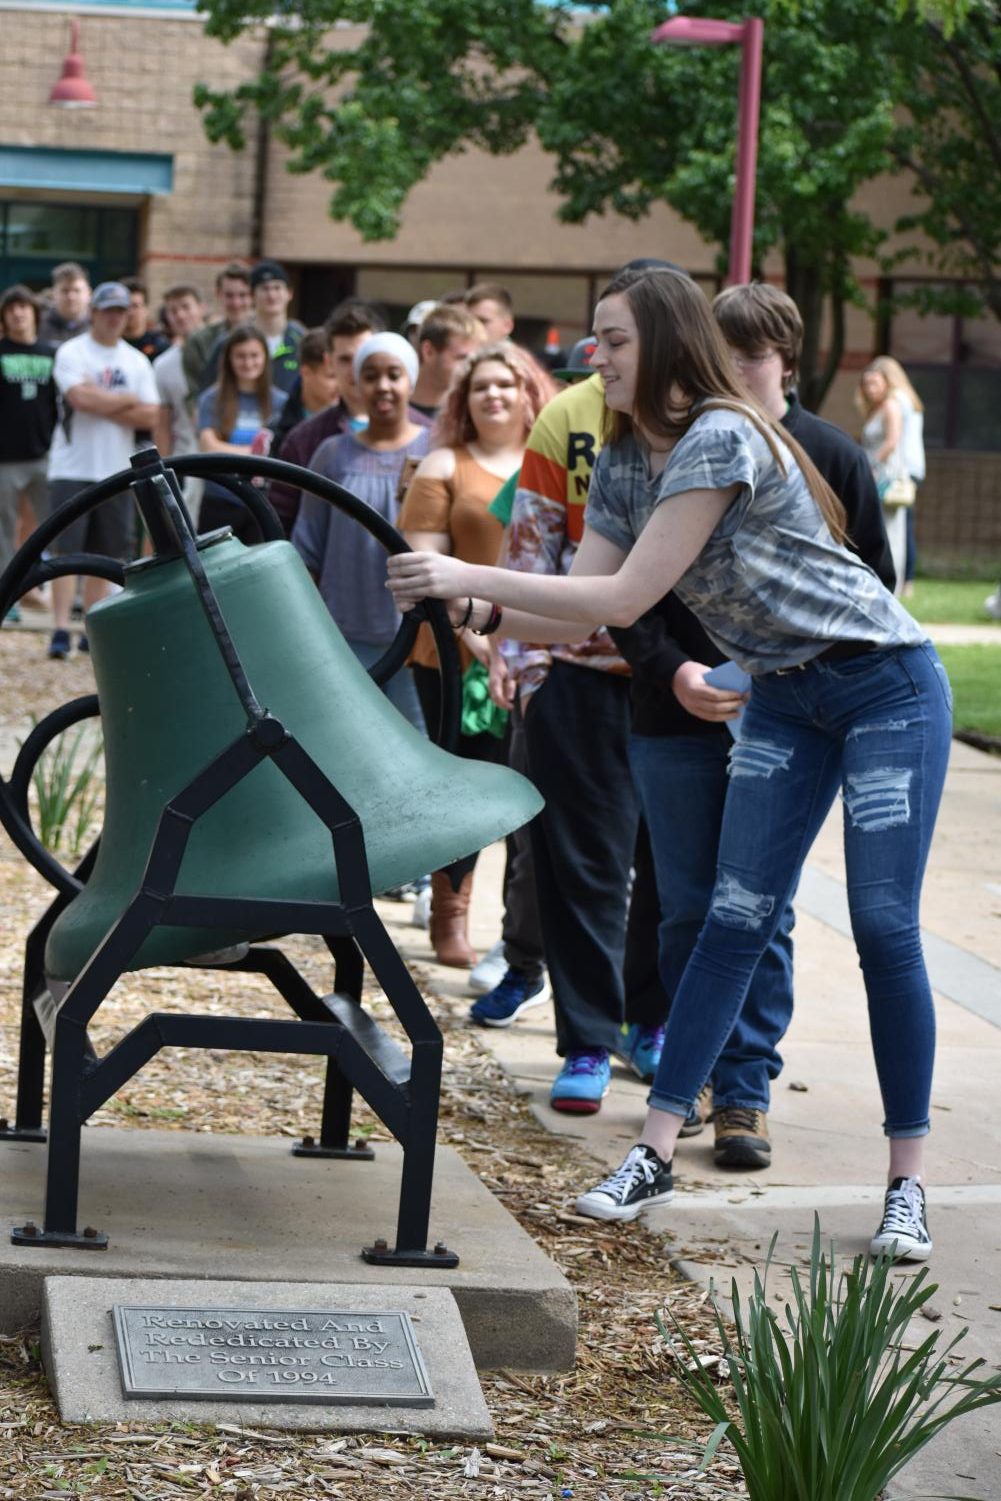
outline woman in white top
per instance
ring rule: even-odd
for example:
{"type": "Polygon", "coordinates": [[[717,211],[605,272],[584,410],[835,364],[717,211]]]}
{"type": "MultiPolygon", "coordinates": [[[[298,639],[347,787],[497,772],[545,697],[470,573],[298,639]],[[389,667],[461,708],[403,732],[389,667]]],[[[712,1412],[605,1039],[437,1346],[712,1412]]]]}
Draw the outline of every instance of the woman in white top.
{"type": "Polygon", "coordinates": [[[906,514],[913,500],[915,485],[908,471],[905,441],[904,405],[878,362],[873,362],[862,374],[855,402],[864,419],[859,441],[869,459],[883,505],[884,521],[897,579],[896,592],[902,593],[906,569],[907,535],[906,514]]]}
{"type": "MultiPolygon", "coordinates": [[[[924,408],[920,398],[899,362],[891,356],[879,356],[872,363],[872,368],[883,374],[900,409],[903,424],[902,451],[907,474],[916,489],[926,478],[926,460],[924,442],[924,408]]],[[[913,503],[905,509],[906,539],[906,558],[902,593],[906,596],[912,593],[916,566],[915,507],[913,503]]]]}

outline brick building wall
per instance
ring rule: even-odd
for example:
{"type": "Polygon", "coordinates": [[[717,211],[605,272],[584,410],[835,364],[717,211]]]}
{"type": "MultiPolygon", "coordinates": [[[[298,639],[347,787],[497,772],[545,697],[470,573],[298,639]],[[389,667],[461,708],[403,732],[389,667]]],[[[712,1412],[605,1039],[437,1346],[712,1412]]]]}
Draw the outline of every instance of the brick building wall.
{"type": "MultiPolygon", "coordinates": [[[[210,144],[191,101],[194,84],[202,78],[232,85],[253,74],[264,49],[262,38],[255,34],[227,48],[205,38],[201,22],[192,19],[88,12],[81,19],[81,53],[100,104],[92,109],[59,109],[46,102],[68,48],[70,13],[26,8],[0,10],[3,44],[0,53],[0,141],[3,145],[171,154],[174,162],[174,183],[171,195],[150,198],[144,215],[139,267],[157,293],[172,281],[206,268],[195,280],[209,288],[217,262],[250,251],[255,171],[253,152],[232,153],[227,146],[210,144]]],[[[120,198],[90,194],[87,201],[122,202],[120,198]]]]}

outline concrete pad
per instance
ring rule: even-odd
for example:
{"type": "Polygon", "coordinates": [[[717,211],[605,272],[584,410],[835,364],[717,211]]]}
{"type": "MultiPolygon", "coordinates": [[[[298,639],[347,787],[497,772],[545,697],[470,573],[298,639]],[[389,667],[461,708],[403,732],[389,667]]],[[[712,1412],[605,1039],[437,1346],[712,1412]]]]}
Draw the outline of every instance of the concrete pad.
{"type": "Polygon", "coordinates": [[[45,1277],[42,1310],[42,1357],[51,1390],[64,1422],[158,1422],[233,1423],[242,1426],[318,1431],[393,1433],[489,1439],[493,1432],[455,1299],[446,1287],[419,1289],[412,1286],[312,1283],[274,1284],[220,1281],[207,1286],[203,1281],[74,1276],[45,1277]],[[367,1405],[307,1405],[277,1401],[219,1401],[172,1397],[126,1399],[122,1394],[111,1309],[116,1305],[185,1309],[194,1307],[278,1309],[320,1311],[403,1312],[409,1315],[430,1382],[435,1405],[423,1408],[367,1405]]]}
{"type": "Polygon", "coordinates": [[[567,1370],[574,1365],[577,1299],[565,1278],[452,1149],[438,1146],[429,1243],[442,1241],[461,1258],[457,1269],[381,1267],[363,1263],[359,1251],[382,1235],[393,1245],[403,1153],[395,1143],[376,1143],[374,1162],[293,1158],[287,1139],[96,1127],[83,1132],[79,1227],[91,1224],[110,1237],[107,1251],[10,1246],[7,1229],[29,1218],[39,1221],[44,1200],[45,1148],[34,1144],[0,1141],[0,1329],[9,1332],[38,1320],[44,1278],[51,1275],[243,1280],[264,1284],[336,1282],[378,1288],[386,1284],[449,1288],[455,1296],[478,1369],[567,1370]]]}

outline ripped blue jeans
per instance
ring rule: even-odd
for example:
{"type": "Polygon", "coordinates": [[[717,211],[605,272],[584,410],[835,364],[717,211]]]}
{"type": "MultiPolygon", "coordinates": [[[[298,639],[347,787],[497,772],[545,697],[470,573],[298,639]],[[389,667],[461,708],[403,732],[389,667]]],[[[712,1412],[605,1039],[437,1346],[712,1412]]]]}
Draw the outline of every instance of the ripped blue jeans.
{"type": "Polygon", "coordinates": [[[732,752],[715,884],[709,913],[673,1000],[661,1062],[648,1099],[652,1107],[685,1115],[730,1035],[758,961],[776,931],[800,869],[839,789],[843,795],[847,887],[852,926],[866,988],[872,1042],[888,1137],[919,1136],[928,1131],[935,1034],[933,1003],[922,953],[919,924],[920,889],[945,776],[951,736],[951,696],[945,671],[929,642],[919,646],[876,651],[846,660],[811,663],[801,670],[755,677],[741,735],[732,752]]]}

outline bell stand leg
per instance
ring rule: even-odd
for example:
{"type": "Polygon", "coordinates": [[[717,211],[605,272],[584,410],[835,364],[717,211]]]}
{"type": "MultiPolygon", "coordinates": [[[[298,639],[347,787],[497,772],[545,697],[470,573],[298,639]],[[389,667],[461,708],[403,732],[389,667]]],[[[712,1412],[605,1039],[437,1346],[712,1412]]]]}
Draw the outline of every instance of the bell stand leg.
{"type": "Polygon", "coordinates": [[[31,932],[26,945],[23,981],[15,1124],[11,1126],[6,1118],[0,1118],[0,1140],[45,1143],[47,1134],[42,1124],[45,1062],[45,1039],[35,1007],[35,1002],[43,993],[46,987],[43,966],[44,947],[55,913],[65,904],[60,900],[31,932]]]}
{"type": "MultiPolygon", "coordinates": [[[[361,1253],[365,1259],[377,1264],[448,1267],[458,1265],[458,1257],[440,1242],[431,1253],[427,1248],[443,1040],[441,1033],[374,909],[362,825],[356,813],[298,743],[278,721],[266,718],[254,732],[254,744],[260,746],[331,831],[343,910],[350,919],[353,935],[411,1040],[413,1065],[410,1081],[404,1148],[404,1173],[401,1187],[397,1247],[392,1253],[381,1239],[361,1253]]],[[[169,807],[180,809],[180,798],[169,807]]],[[[148,869],[153,871],[155,848],[148,869]]]]}
{"type": "Polygon", "coordinates": [[[361,1250],[363,1259],[372,1265],[449,1269],[459,1266],[459,1256],[440,1241],[427,1249],[434,1170],[443,1047],[442,1037],[396,948],[372,907],[356,916],[363,952],[401,1021],[409,1008],[404,1002],[404,996],[416,1000],[432,1025],[427,1036],[413,1040],[407,1138],[402,1142],[403,1158],[395,1247],[391,1249],[383,1236],[361,1250]]]}
{"type": "MultiPolygon", "coordinates": [[[[354,1090],[333,1056],[327,1059],[327,1070],[323,1088],[323,1113],[320,1118],[320,1142],[307,1135],[293,1147],[293,1157],[332,1157],[350,1162],[375,1162],[375,1152],[362,1135],[351,1141],[351,1107],[354,1101],[354,1090]]],[[[333,987],[338,995],[345,995],[357,1004],[362,1004],[362,983],[365,965],[354,938],[329,935],[323,939],[333,956],[333,987]]]]}
{"type": "MultiPolygon", "coordinates": [[[[331,1054],[327,1063],[319,1140],[307,1134],[290,1149],[293,1156],[373,1161],[376,1153],[362,1137],[350,1142],[353,1087],[331,1054]]],[[[227,967],[235,971],[250,971],[263,974],[298,1016],[304,1019],[330,1021],[330,1014],[285,954],[274,948],[252,949],[245,958],[227,967]]],[[[360,1004],[364,962],[353,938],[329,935],[324,938],[335,960],[334,988],[337,993],[360,1004]]]]}
{"type": "MultiPolygon", "coordinates": [[[[360,1135],[352,1143],[350,1138],[354,1088],[341,1070],[335,1057],[331,1055],[327,1062],[319,1141],[307,1134],[292,1149],[293,1156],[347,1160],[370,1161],[375,1159],[375,1151],[360,1135]]],[[[325,935],[324,940],[334,960],[334,991],[360,1005],[364,970],[363,958],[353,938],[345,935],[325,935]]]]}
{"type": "Polygon", "coordinates": [[[10,1239],[14,1245],[106,1249],[107,1237],[88,1226],[81,1234],[76,1230],[78,1199],[82,1121],[80,1107],[80,1086],[87,1058],[86,1027],[74,1023],[59,1025],[58,1020],[53,1047],[52,1094],[49,1116],[49,1139],[44,1228],[28,1221],[13,1228],[10,1239]]]}
{"type": "MultiPolygon", "coordinates": [[[[11,1127],[5,1117],[0,1119],[0,1140],[46,1142],[47,1134],[42,1124],[46,1041],[35,1004],[48,988],[44,967],[45,948],[53,923],[73,898],[62,892],[53,901],[31,931],[26,942],[22,990],[22,1004],[15,1125],[11,1127]]],[[[96,854],[96,844],[85,855],[73,874],[85,881],[92,868],[96,854]]]]}
{"type": "Polygon", "coordinates": [[[82,1091],[85,1076],[94,1059],[87,1032],[88,1024],[154,925],[161,904],[160,899],[142,893],[136,897],[71,986],[56,1014],[52,1050],[52,1070],[44,1226],[40,1229],[31,1220],[13,1228],[10,1241],[15,1245],[107,1249],[107,1236],[88,1225],[81,1234],[77,1230],[81,1137],[84,1118],[82,1091]]]}

